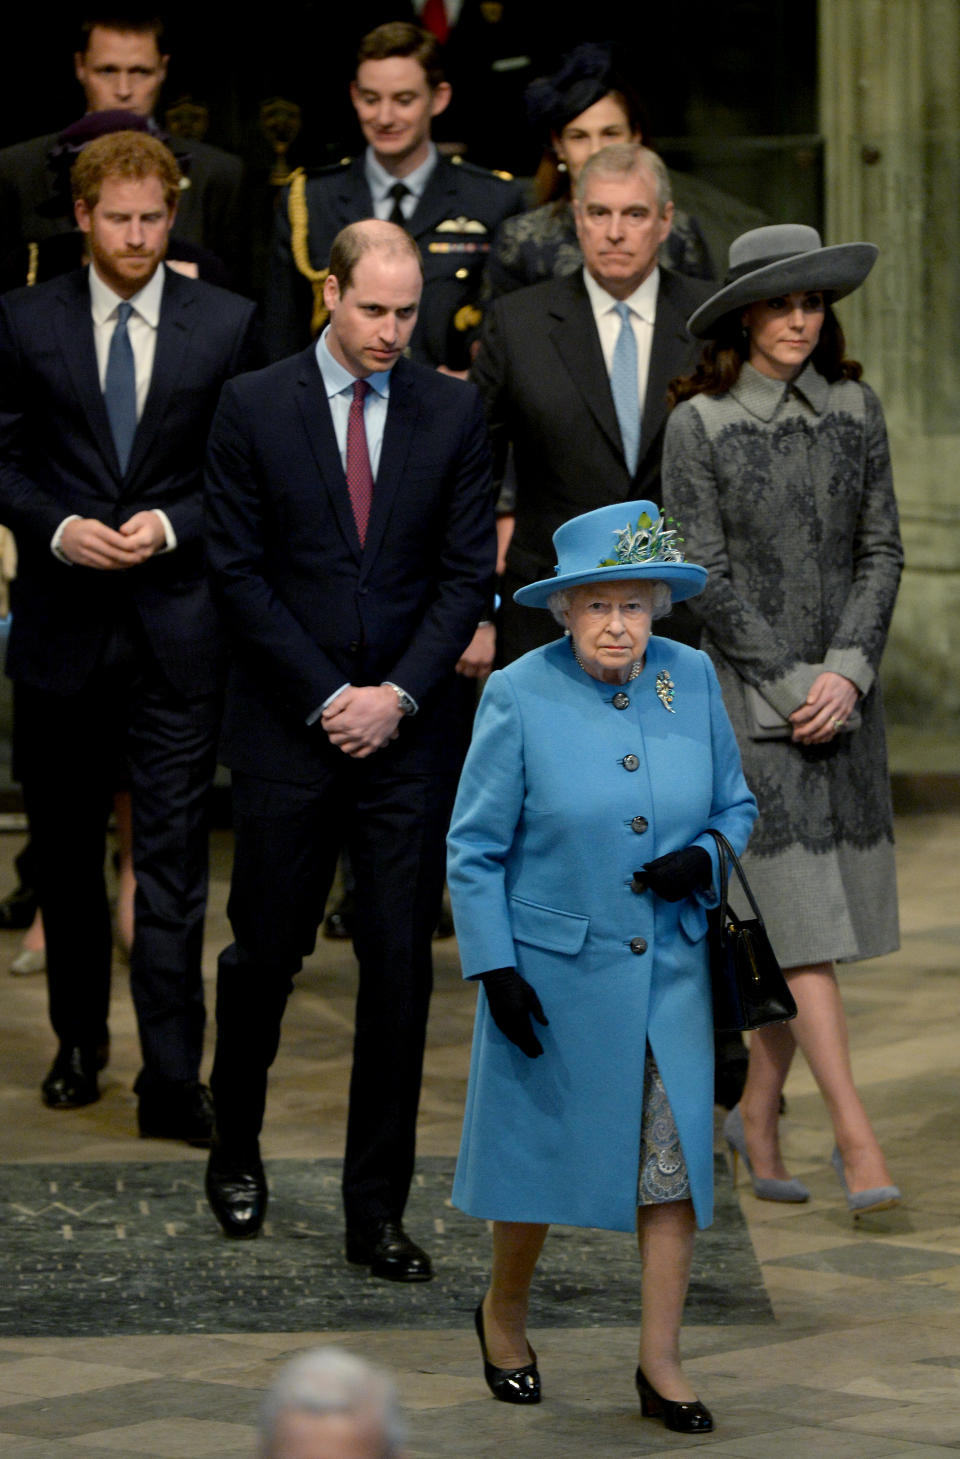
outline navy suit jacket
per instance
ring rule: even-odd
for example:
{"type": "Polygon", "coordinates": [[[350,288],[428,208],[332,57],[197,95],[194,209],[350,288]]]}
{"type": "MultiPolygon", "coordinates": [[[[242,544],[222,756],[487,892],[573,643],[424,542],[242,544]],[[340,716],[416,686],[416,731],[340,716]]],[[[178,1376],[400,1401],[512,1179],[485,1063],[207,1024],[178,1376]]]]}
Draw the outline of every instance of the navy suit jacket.
{"type": "Polygon", "coordinates": [[[224,380],[255,362],[253,304],[227,291],[166,271],[151,382],[126,473],[121,472],[99,383],[86,271],[80,270],[35,288],[19,290],[0,298],[0,516],[18,540],[19,567],[7,666],[11,678],[63,695],[80,689],[97,663],[108,631],[119,615],[133,609],[162,668],[176,689],[188,694],[209,691],[221,664],[221,642],[205,572],[202,543],[202,469],[207,433],[224,380]],[[138,511],[154,508],[168,514],[178,546],[126,571],[105,571],[65,564],[52,555],[49,542],[66,515],[97,518],[115,529],[138,511]]]}
{"type": "Polygon", "coordinates": [[[417,700],[421,712],[401,723],[399,739],[376,753],[407,769],[441,770],[455,759],[445,714],[457,689],[454,666],[472,636],[487,601],[495,555],[489,451],[481,402],[475,388],[402,358],[392,371],[388,410],[366,542],[361,549],[322,379],[312,345],[305,352],[227,384],[211,431],[207,486],[207,550],[218,598],[236,655],[227,695],[223,758],[232,768],[265,777],[305,784],[348,760],[308,718],[340,685],[396,682],[417,700]]]}

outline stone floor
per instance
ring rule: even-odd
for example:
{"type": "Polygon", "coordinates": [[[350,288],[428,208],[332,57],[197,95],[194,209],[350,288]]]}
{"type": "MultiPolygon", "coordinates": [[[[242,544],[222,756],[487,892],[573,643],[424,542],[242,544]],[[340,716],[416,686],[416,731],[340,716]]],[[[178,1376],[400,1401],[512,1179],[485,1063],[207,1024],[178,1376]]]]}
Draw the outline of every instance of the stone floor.
{"type": "MultiPolygon", "coordinates": [[[[174,1144],[138,1140],[131,1084],[138,1063],[123,964],[117,963],[113,1021],[114,1053],[98,1106],[61,1114],[43,1109],[37,1088],[51,1056],[43,978],[5,976],[18,940],[0,933],[0,1158],[5,1232],[0,1252],[0,1412],[0,1455],[18,1459],[251,1459],[258,1398],[280,1362],[307,1345],[333,1338],[393,1368],[410,1418],[411,1456],[519,1459],[669,1455],[676,1459],[706,1450],[741,1459],[835,1456],[839,1459],[915,1459],[960,1451],[960,1211],[957,977],[960,954],[960,816],[934,810],[898,822],[903,948],[897,955],[843,971],[858,1079],[906,1198],[901,1208],[852,1224],[828,1163],[831,1143],[825,1112],[804,1067],[791,1075],[784,1137],[792,1170],[812,1188],[809,1206],[783,1207],[756,1201],[746,1186],[721,1206],[719,1246],[704,1244],[683,1341],[689,1370],[718,1420],[715,1434],[692,1442],[640,1418],[632,1385],[636,1335],[624,1291],[635,1278],[628,1245],[609,1250],[558,1231],[543,1274],[558,1302],[544,1304],[531,1335],[539,1354],[546,1401],[529,1413],[492,1402],[484,1387],[468,1312],[479,1294],[476,1262],[448,1281],[452,1313],[432,1317],[413,1292],[344,1270],[335,1199],[318,1199],[311,1217],[280,1199],[285,1176],[297,1186],[297,1162],[340,1155],[350,1050],[352,959],[341,947],[322,941],[293,998],[273,1082],[265,1154],[279,1176],[270,1233],[248,1247],[223,1243],[201,1198],[203,1155],[174,1144]],[[151,1222],[169,1272],[161,1296],[123,1251],[127,1222],[151,1222]],[[297,1238],[296,1264],[269,1278],[261,1270],[268,1241],[297,1238]],[[127,1202],[122,1219],[90,1193],[105,1171],[127,1202]],[[177,1194],[176,1207],[152,1203],[139,1182],[177,1194]],[[87,1257],[88,1299],[77,1311],[75,1277],[87,1257]],[[238,1312],[237,1293],[247,1293],[249,1322],[238,1312]],[[328,1290],[339,1299],[334,1309],[316,1305],[328,1290]],[[319,1309],[337,1314],[307,1331],[319,1309]],[[217,1282],[202,1280],[205,1252],[217,1282]],[[13,1225],[33,1240],[16,1246],[13,1225]]],[[[465,1082],[473,998],[459,980],[454,944],[441,942],[419,1137],[428,1184],[455,1153],[465,1082]]],[[[229,837],[215,837],[215,869],[206,966],[209,975],[223,940],[229,837]]],[[[415,1232],[437,1251],[447,1246],[456,1212],[440,1213],[415,1232]]],[[[0,889],[20,839],[0,835],[0,889]]],[[[336,1188],[335,1165],[314,1170],[316,1188],[336,1188]]]]}

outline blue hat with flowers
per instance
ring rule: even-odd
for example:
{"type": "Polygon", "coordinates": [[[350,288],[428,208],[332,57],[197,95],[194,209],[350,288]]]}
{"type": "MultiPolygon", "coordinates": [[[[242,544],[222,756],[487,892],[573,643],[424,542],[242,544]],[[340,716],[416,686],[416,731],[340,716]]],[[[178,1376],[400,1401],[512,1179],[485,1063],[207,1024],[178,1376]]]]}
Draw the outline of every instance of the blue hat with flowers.
{"type": "Polygon", "coordinates": [[[563,524],[552,536],[558,560],[554,577],[519,588],[514,594],[514,601],[525,606],[546,607],[550,596],[561,589],[610,580],[660,580],[668,583],[674,603],[695,596],[703,590],[708,576],[706,568],[684,561],[678,522],[663,516],[651,500],[615,503],[578,516],[563,524]]]}

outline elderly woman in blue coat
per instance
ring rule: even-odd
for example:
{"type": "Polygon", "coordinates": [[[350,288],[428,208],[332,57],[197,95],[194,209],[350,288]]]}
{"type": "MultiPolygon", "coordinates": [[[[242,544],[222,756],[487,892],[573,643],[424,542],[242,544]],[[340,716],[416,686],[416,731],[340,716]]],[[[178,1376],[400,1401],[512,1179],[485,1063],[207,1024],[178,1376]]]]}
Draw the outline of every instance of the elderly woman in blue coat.
{"type": "Polygon", "coordinates": [[[713,1421],[680,1368],[679,1335],[696,1227],[712,1220],[713,1045],[705,912],[715,899],[715,827],[742,850],[756,814],[712,665],[704,653],[650,634],[652,620],[705,586],[706,570],[684,561],[676,536],[650,501],[610,505],[569,521],[555,533],[556,576],[517,591],[517,602],[553,610],[568,634],[492,675],[483,694],[449,832],[449,881],[464,974],[481,982],[454,1203],[493,1224],[492,1281],[475,1315],[487,1383],[498,1400],[538,1403],[541,1380],[526,1335],[528,1291],[551,1222],[638,1232],[642,1264],[642,1324],[636,1381],[643,1411],[681,1432],[707,1432],[713,1421]]]}

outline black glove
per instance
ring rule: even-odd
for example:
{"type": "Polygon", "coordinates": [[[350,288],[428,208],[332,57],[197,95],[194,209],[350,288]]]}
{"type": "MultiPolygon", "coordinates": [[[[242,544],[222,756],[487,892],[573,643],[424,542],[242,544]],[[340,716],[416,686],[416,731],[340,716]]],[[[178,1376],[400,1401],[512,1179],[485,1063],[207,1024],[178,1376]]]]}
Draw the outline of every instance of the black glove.
{"type": "Polygon", "coordinates": [[[644,865],[641,871],[635,873],[635,881],[644,881],[649,889],[668,902],[677,902],[699,889],[709,886],[712,879],[712,862],[707,850],[697,846],[690,846],[662,856],[644,865]]]}
{"type": "Polygon", "coordinates": [[[543,1049],[530,1024],[530,1014],[543,1026],[548,1026],[548,1020],[544,1014],[538,997],[533,987],[522,978],[513,967],[489,970],[481,975],[493,1020],[503,1035],[531,1059],[542,1055],[543,1049]]]}

